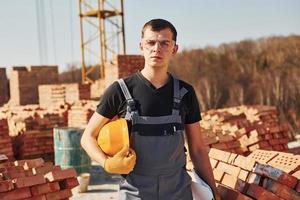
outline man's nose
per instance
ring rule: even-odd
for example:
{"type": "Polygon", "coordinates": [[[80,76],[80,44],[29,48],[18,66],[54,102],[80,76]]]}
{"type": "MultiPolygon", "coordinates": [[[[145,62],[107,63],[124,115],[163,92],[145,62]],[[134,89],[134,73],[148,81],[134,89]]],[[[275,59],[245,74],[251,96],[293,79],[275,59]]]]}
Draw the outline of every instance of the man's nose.
{"type": "Polygon", "coordinates": [[[158,51],[160,51],[162,47],[159,41],[156,41],[155,45],[153,46],[153,50],[158,51]]]}

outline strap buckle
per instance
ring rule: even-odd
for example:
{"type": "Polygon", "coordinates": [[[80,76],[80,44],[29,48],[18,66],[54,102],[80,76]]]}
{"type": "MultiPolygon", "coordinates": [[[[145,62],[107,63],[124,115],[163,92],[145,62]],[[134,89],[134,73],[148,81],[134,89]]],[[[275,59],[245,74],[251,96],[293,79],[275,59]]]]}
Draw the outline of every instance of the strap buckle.
{"type": "Polygon", "coordinates": [[[129,112],[134,111],[136,110],[135,101],[132,99],[128,99],[127,102],[128,106],[128,110],[129,112]]]}
{"type": "Polygon", "coordinates": [[[173,106],[174,109],[179,110],[180,104],[180,100],[181,99],[174,97],[173,106]]]}

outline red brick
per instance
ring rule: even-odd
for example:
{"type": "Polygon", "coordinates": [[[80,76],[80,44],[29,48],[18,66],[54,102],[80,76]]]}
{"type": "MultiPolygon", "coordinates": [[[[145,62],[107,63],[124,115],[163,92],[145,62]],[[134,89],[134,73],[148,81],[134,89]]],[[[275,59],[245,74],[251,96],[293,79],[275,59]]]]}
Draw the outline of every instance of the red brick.
{"type": "Polygon", "coordinates": [[[272,192],[278,196],[284,199],[287,199],[300,200],[300,194],[294,190],[284,185],[270,179],[265,179],[263,185],[266,189],[272,192]]]}
{"type": "Polygon", "coordinates": [[[13,180],[14,184],[15,187],[17,188],[21,188],[35,185],[40,184],[46,183],[46,181],[43,175],[34,175],[36,176],[27,177],[23,177],[17,178],[13,180]]]}
{"type": "Polygon", "coordinates": [[[21,160],[17,160],[14,162],[15,166],[23,166],[25,170],[26,169],[36,167],[42,166],[44,164],[44,160],[42,158],[38,158],[36,159],[21,160]]]}
{"type": "Polygon", "coordinates": [[[240,141],[236,140],[231,141],[227,142],[226,141],[226,146],[231,149],[240,147],[241,145],[240,141]]]}
{"type": "Polygon", "coordinates": [[[12,172],[23,172],[24,170],[25,169],[21,166],[10,166],[12,167],[8,167],[7,170],[7,171],[12,172]]]}
{"type": "Polygon", "coordinates": [[[230,153],[225,151],[220,150],[215,148],[211,148],[209,152],[209,157],[212,158],[217,159],[215,160],[220,160],[224,162],[227,162],[230,156],[230,153]]]}
{"type": "Polygon", "coordinates": [[[10,179],[12,179],[20,177],[25,177],[25,172],[23,171],[8,171],[5,173],[3,173],[5,177],[6,177],[10,179]]]}
{"type": "Polygon", "coordinates": [[[248,171],[241,169],[240,174],[239,172],[238,178],[244,181],[246,181],[249,174],[249,171],[248,171]]]}
{"type": "Polygon", "coordinates": [[[219,169],[215,168],[213,170],[214,179],[219,182],[221,182],[222,179],[225,173],[225,172],[219,169]]]}
{"type": "Polygon", "coordinates": [[[23,199],[26,200],[47,200],[45,195],[38,195],[40,196],[34,196],[29,198],[23,199]]]}
{"type": "Polygon", "coordinates": [[[228,174],[232,175],[236,177],[237,177],[240,171],[240,168],[238,167],[233,166],[229,164],[223,162],[219,162],[218,166],[216,167],[219,169],[227,173],[228,174]]]}
{"type": "Polygon", "coordinates": [[[52,182],[57,180],[61,180],[74,177],[77,177],[77,174],[74,168],[67,168],[69,169],[60,170],[56,170],[49,172],[43,176],[49,181],[52,182]]]}
{"type": "Polygon", "coordinates": [[[48,183],[37,185],[35,185],[30,188],[32,195],[36,196],[38,195],[54,192],[60,190],[60,187],[58,182],[50,182],[52,183],[48,183]]]}
{"type": "Polygon", "coordinates": [[[51,171],[57,170],[61,170],[61,167],[59,166],[43,166],[39,167],[33,168],[32,169],[33,174],[45,174],[51,171]]]}
{"type": "Polygon", "coordinates": [[[247,195],[248,195],[256,199],[263,200],[280,200],[282,199],[271,192],[266,190],[262,187],[259,186],[255,184],[250,184],[247,191],[247,195]]]}
{"type": "Polygon", "coordinates": [[[61,190],[62,189],[70,189],[75,187],[79,185],[77,178],[73,177],[75,178],[69,178],[59,182],[61,190]]]}
{"type": "Polygon", "coordinates": [[[300,165],[300,155],[296,155],[288,153],[284,153],[280,152],[277,156],[268,162],[267,164],[283,171],[287,173],[290,173],[296,170],[300,165]]]}
{"type": "Polygon", "coordinates": [[[235,165],[243,169],[250,171],[252,171],[252,170],[255,165],[255,160],[251,159],[251,158],[240,155],[238,155],[235,160],[234,162],[234,166],[235,165]]]}
{"type": "Polygon", "coordinates": [[[229,174],[227,174],[225,173],[223,178],[221,182],[222,182],[222,184],[234,189],[236,185],[237,181],[237,177],[233,176],[229,174]]]}
{"type": "Polygon", "coordinates": [[[298,179],[300,179],[300,170],[297,170],[297,171],[292,174],[292,175],[298,179]]]}
{"type": "Polygon", "coordinates": [[[27,176],[34,176],[36,174],[33,174],[32,170],[25,170],[25,172],[24,170],[25,176],[29,177],[27,176]]]}
{"type": "Polygon", "coordinates": [[[251,200],[252,198],[246,196],[237,191],[222,185],[218,185],[217,188],[218,191],[222,199],[227,200],[251,200]]]}
{"type": "MultiPolygon", "coordinates": [[[[216,148],[217,149],[224,150],[228,151],[228,147],[227,147],[226,143],[215,143],[217,144],[212,144],[211,146],[214,150],[216,148]]],[[[222,161],[227,162],[225,157],[221,158],[222,159],[222,161]]]]}
{"type": "Polygon", "coordinates": [[[46,194],[46,196],[47,200],[58,200],[71,197],[72,195],[71,190],[69,189],[63,189],[65,190],[61,190],[56,192],[46,194]]]}
{"type": "Polygon", "coordinates": [[[2,180],[4,181],[0,181],[0,192],[3,192],[11,190],[14,188],[13,184],[11,180],[2,180]]]}
{"type": "Polygon", "coordinates": [[[293,176],[288,174],[283,171],[268,165],[260,164],[259,163],[255,166],[254,171],[255,173],[268,177],[291,188],[293,188],[296,186],[297,182],[297,178],[293,176]]]}
{"type": "Polygon", "coordinates": [[[269,139],[268,141],[271,145],[275,145],[280,144],[280,139],[269,139]]]}
{"type": "Polygon", "coordinates": [[[11,200],[22,199],[26,198],[31,197],[31,193],[29,188],[27,187],[25,188],[21,188],[6,192],[0,193],[0,199],[7,200],[11,200]]]}
{"type": "Polygon", "coordinates": [[[0,163],[0,168],[6,168],[14,166],[14,163],[12,162],[3,162],[5,163],[0,163]]]}
{"type": "Polygon", "coordinates": [[[273,151],[261,150],[255,150],[255,151],[251,153],[248,157],[249,158],[250,158],[260,163],[265,164],[278,155],[278,152],[273,151]]]}

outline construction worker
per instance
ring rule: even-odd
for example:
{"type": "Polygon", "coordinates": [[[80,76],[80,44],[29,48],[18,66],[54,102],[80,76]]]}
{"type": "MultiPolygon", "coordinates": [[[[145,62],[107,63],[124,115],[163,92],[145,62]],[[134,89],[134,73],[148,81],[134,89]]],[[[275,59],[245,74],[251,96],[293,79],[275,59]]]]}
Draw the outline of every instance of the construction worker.
{"type": "Polygon", "coordinates": [[[100,163],[107,172],[123,174],[123,178],[120,183],[119,199],[168,200],[188,200],[193,199],[191,189],[191,179],[185,170],[186,160],[184,145],[184,130],[186,135],[190,156],[196,172],[211,188],[213,192],[217,194],[216,188],[209,159],[201,134],[199,122],[201,118],[197,99],[193,87],[185,82],[173,77],[168,71],[169,60],[177,53],[178,47],[176,43],[177,31],[171,23],[163,19],[153,19],[145,24],[142,30],[140,49],[145,59],[145,64],[142,70],[126,78],[118,80],[108,87],[87,126],[82,137],[81,144],[92,159],[100,163]],[[112,156],[106,156],[98,146],[96,139],[100,129],[116,115],[121,118],[125,118],[130,124],[130,148],[127,144],[119,152],[112,156]]]}

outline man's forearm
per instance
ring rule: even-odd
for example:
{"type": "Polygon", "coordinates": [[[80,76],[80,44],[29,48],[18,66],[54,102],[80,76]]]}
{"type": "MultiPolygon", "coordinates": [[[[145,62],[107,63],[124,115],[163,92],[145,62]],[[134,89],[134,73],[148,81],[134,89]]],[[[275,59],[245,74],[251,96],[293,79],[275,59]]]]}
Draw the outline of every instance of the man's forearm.
{"type": "Polygon", "coordinates": [[[84,149],[91,158],[91,159],[96,161],[97,162],[103,167],[104,167],[105,159],[106,161],[106,156],[101,150],[98,146],[97,141],[92,137],[87,135],[83,135],[81,142],[81,144],[84,149]]]}
{"type": "Polygon", "coordinates": [[[195,170],[198,175],[210,186],[214,193],[215,195],[217,192],[217,191],[214,178],[213,175],[211,166],[208,155],[204,150],[193,153],[191,151],[190,153],[191,159],[194,165],[195,170]]]}

